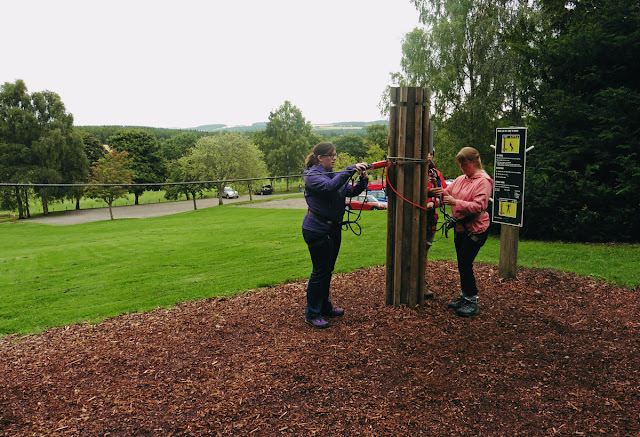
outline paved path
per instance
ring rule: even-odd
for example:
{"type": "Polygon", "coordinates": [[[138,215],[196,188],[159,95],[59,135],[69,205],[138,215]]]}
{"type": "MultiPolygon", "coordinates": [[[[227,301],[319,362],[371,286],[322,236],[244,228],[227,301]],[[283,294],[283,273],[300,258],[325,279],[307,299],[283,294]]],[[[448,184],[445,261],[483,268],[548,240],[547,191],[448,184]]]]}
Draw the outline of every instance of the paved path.
{"type": "MultiPolygon", "coordinates": [[[[114,219],[133,218],[146,218],[174,214],[193,210],[193,200],[186,201],[168,202],[153,204],[118,206],[112,208],[114,219]]],[[[69,225],[106,220],[110,220],[109,210],[107,207],[82,210],[69,210],[62,214],[23,220],[24,222],[41,223],[56,225],[69,225]]],[[[279,198],[269,201],[238,205],[245,207],[306,209],[306,203],[303,198],[283,199],[279,198]]],[[[218,198],[197,199],[197,208],[201,209],[218,206],[218,198]]],[[[248,194],[235,199],[223,199],[223,204],[231,204],[250,200],[248,194]]],[[[265,196],[254,195],[253,200],[262,200],[265,196]]],[[[300,193],[296,192],[285,196],[292,196],[300,193]]]]}

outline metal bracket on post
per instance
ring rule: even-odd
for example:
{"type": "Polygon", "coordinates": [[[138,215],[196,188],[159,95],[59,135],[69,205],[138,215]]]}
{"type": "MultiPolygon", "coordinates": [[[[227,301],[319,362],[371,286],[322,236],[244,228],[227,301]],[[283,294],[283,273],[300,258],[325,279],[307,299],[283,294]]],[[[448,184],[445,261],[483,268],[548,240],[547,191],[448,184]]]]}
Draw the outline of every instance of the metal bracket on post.
{"type": "Polygon", "coordinates": [[[432,154],[433,156],[434,152],[434,141],[435,121],[430,119],[429,124],[428,147],[428,153],[432,154]]]}

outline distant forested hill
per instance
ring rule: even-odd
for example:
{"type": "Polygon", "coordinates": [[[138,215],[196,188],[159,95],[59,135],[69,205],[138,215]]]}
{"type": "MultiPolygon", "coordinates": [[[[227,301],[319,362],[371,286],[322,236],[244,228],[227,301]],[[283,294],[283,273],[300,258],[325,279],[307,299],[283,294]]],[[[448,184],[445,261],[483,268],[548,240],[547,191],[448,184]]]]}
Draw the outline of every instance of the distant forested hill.
{"type": "MultiPolygon", "coordinates": [[[[176,135],[181,132],[188,131],[194,132],[199,137],[204,136],[216,132],[253,132],[264,130],[267,124],[266,122],[259,122],[244,126],[229,126],[222,124],[212,124],[182,129],[176,129],[152,127],[132,126],[76,126],[79,130],[91,133],[100,139],[104,145],[108,137],[115,135],[119,130],[132,128],[148,130],[152,132],[156,138],[162,141],[176,135]]],[[[323,135],[334,136],[338,136],[350,133],[364,135],[366,132],[366,127],[373,124],[381,124],[388,125],[388,119],[368,122],[338,122],[334,123],[313,125],[312,132],[323,135]]]]}
{"type": "MultiPolygon", "coordinates": [[[[372,124],[383,124],[388,125],[388,120],[377,120],[379,121],[366,122],[362,121],[352,122],[338,122],[334,123],[313,125],[313,132],[323,134],[334,134],[355,133],[364,132],[365,127],[372,124]]],[[[188,129],[190,130],[214,132],[234,131],[235,132],[250,132],[264,130],[267,124],[266,122],[258,122],[251,125],[243,126],[228,126],[219,124],[205,125],[188,129]]]]}

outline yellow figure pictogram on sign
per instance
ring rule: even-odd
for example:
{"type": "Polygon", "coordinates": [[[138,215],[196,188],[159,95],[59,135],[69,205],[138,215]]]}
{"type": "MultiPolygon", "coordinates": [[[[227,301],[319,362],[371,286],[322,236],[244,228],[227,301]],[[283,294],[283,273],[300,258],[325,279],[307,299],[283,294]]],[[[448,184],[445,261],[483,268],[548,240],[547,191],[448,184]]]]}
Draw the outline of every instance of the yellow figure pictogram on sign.
{"type": "Polygon", "coordinates": [[[499,204],[500,208],[499,211],[499,215],[501,216],[514,218],[516,217],[517,203],[515,200],[509,199],[500,199],[499,204]]]}
{"type": "Polygon", "coordinates": [[[520,135],[503,135],[502,140],[502,153],[515,153],[515,154],[519,153],[520,139],[520,135]]]}

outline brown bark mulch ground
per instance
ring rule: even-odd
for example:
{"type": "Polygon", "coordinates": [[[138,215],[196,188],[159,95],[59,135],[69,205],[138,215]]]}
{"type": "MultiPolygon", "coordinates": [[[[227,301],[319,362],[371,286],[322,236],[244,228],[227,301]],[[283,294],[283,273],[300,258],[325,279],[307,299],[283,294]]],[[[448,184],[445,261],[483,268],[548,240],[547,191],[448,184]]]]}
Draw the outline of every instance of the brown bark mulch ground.
{"type": "Polygon", "coordinates": [[[454,262],[433,262],[429,271],[435,299],[417,310],[384,306],[384,267],[336,275],[332,288],[333,301],[347,310],[328,330],[314,330],[303,323],[306,281],[293,282],[227,299],[212,299],[144,313],[121,316],[96,325],[86,324],[61,328],[22,338],[8,336],[0,339],[0,435],[232,435],[437,436],[460,435],[640,435],[640,293],[552,270],[519,269],[518,280],[500,281],[494,265],[475,265],[481,292],[481,315],[461,320],[445,304],[457,294],[458,278],[454,262]]]}

